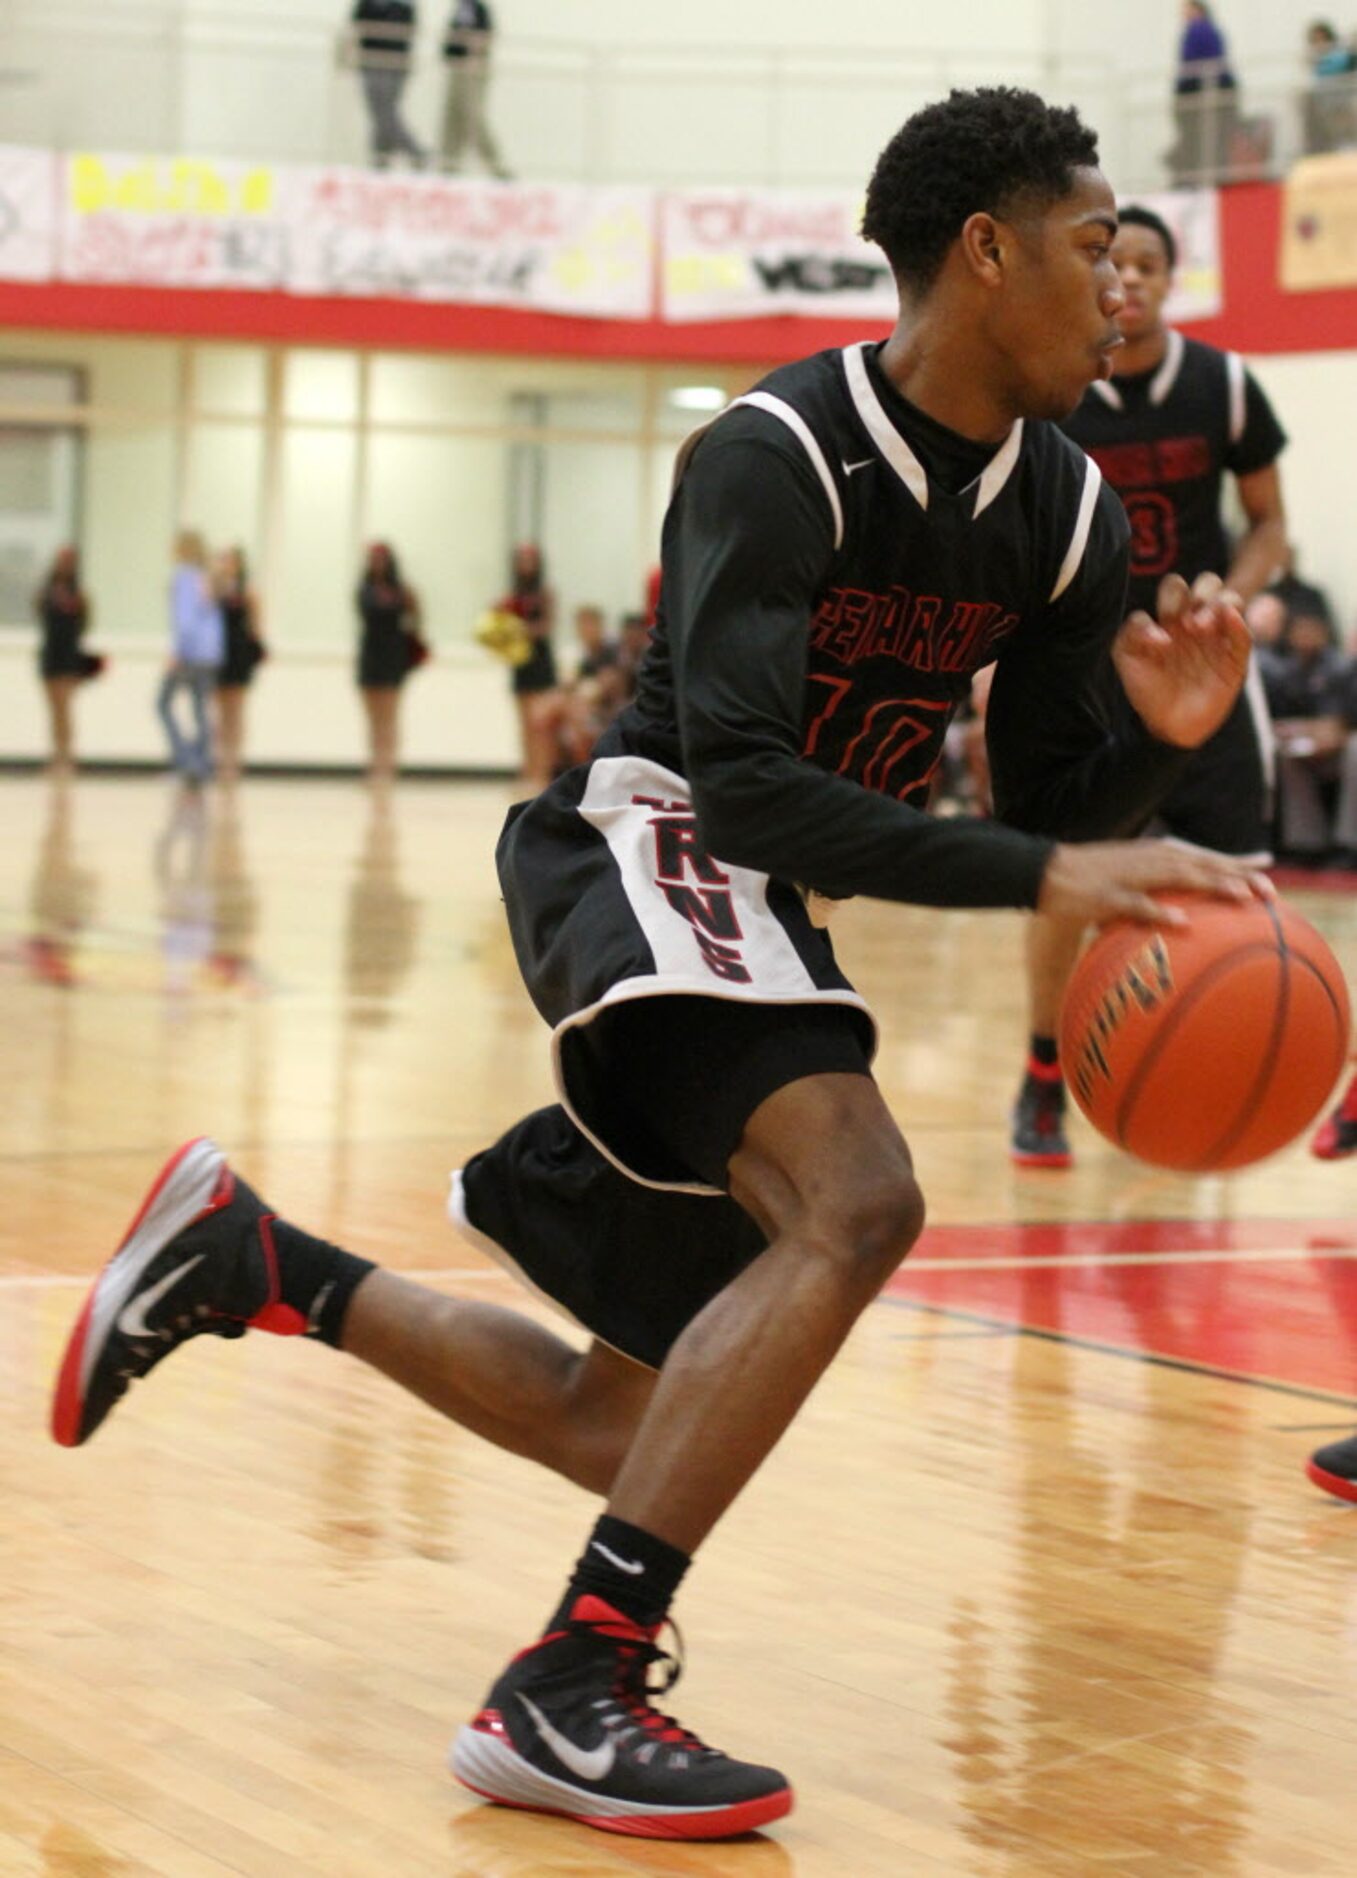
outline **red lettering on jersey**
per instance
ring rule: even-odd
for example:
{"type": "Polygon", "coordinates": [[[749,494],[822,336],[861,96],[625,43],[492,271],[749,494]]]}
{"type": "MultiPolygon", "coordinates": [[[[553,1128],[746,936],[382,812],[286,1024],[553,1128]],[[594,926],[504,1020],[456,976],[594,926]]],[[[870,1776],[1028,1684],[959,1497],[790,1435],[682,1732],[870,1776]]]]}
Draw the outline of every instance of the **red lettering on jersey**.
{"type": "Polygon", "coordinates": [[[825,703],[809,724],[804,740],[802,754],[805,758],[815,753],[821,732],[845,698],[852,691],[852,680],[845,678],[839,679],[820,674],[809,674],[808,682],[822,685],[828,689],[830,695],[825,703]]]}
{"type": "MultiPolygon", "coordinates": [[[[896,585],[881,594],[850,588],[831,588],[823,598],[810,626],[811,645],[847,666],[873,657],[890,658],[920,672],[968,673],[985,662],[984,653],[1019,624],[1019,614],[1005,612],[996,602],[954,601],[940,630],[938,623],[946,603],[940,595],[916,594],[896,585]]],[[[838,706],[833,698],[808,734],[807,755],[824,716],[838,706]]]]}
{"type": "Polygon", "coordinates": [[[1174,570],[1179,558],[1179,542],[1176,513],[1170,498],[1157,491],[1141,491],[1128,496],[1125,501],[1126,513],[1131,526],[1131,572],[1138,576],[1159,576],[1174,570]]]}
{"type": "Polygon", "coordinates": [[[1192,480],[1210,474],[1212,467],[1211,452],[1206,439],[1199,435],[1162,440],[1155,445],[1156,481],[1166,483],[1192,480]]]}
{"type": "Polygon", "coordinates": [[[1153,451],[1149,444],[1128,443],[1096,447],[1088,452],[1113,488],[1121,489],[1147,485],[1155,481],[1153,451]]]}
{"type": "Polygon", "coordinates": [[[733,943],[744,938],[729,890],[715,888],[700,889],[658,882],[670,906],[699,931],[704,931],[716,939],[733,943]]]}
{"type": "Polygon", "coordinates": [[[690,810],[685,815],[653,817],[650,823],[655,832],[657,881],[683,882],[686,867],[701,882],[711,885],[725,885],[729,878],[699,845],[694,818],[690,810]]]}
{"type": "Polygon", "coordinates": [[[752,982],[752,976],[733,950],[714,941],[698,929],[695,935],[705,962],[714,975],[727,982],[746,984],[752,982]]]}
{"type": "Polygon", "coordinates": [[[1211,473],[1213,462],[1209,440],[1200,433],[1143,443],[1130,443],[1099,446],[1088,451],[1111,485],[1119,491],[1139,489],[1192,480],[1211,473]]]}
{"type": "Polygon", "coordinates": [[[668,804],[637,795],[632,801],[640,806],[660,808],[670,812],[650,818],[656,841],[656,883],[671,908],[689,924],[706,967],[718,978],[731,983],[751,983],[751,976],[737,949],[744,937],[728,885],[729,877],[698,843],[695,818],[687,804],[668,804]],[[685,868],[703,885],[695,888],[684,880],[685,868]]]}
{"type": "Polygon", "coordinates": [[[957,602],[938,639],[939,669],[950,672],[972,671],[980,662],[979,654],[989,649],[996,639],[1012,631],[1018,620],[1017,614],[1003,614],[1001,607],[992,603],[957,602]]]}

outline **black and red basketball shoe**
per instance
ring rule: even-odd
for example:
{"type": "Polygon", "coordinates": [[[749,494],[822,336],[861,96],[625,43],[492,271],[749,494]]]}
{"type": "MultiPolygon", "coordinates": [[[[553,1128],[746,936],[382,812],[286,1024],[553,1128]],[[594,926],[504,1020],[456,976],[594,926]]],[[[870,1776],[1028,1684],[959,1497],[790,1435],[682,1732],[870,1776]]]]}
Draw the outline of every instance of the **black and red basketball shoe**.
{"type": "Polygon", "coordinates": [[[1018,1166],[1057,1169],[1070,1167],[1072,1158],[1065,1130],[1065,1085],[1058,1065],[1043,1065],[1031,1059],[1012,1115],[1010,1150],[1011,1159],[1018,1166]]]}
{"type": "Polygon", "coordinates": [[[565,1622],[514,1658],[492,1688],[475,1720],[460,1731],[449,1753],[450,1770],[471,1790],[502,1805],[560,1814],[601,1830],[649,1838],[712,1839],[734,1836],[760,1827],[790,1812],[793,1794],[784,1776],[774,1769],[736,1761],[706,1744],[651,1704],[651,1693],[660,1694],[677,1680],[679,1663],[655,1644],[656,1629],[643,1628],[594,1595],[579,1596],[565,1622]],[[647,1686],[652,1664],[663,1664],[669,1672],[657,1690],[647,1686]]]}
{"type": "Polygon", "coordinates": [[[57,1443],[74,1447],[89,1439],[126,1391],[182,1343],[202,1333],[236,1339],[252,1326],[287,1334],[306,1330],[303,1314],[279,1300],[278,1272],[271,1231],[274,1214],[230,1169],[219,1147],[204,1137],[186,1143],[162,1168],[121,1244],[92,1287],[66,1347],[53,1402],[52,1431],[57,1443]]]}
{"type": "Polygon", "coordinates": [[[1326,1446],[1314,1452],[1307,1463],[1307,1473],[1312,1482],[1325,1491],[1339,1498],[1357,1503],[1357,1434],[1326,1446]]]}
{"type": "Polygon", "coordinates": [[[1357,1152],[1357,1076],[1350,1083],[1341,1102],[1326,1119],[1311,1141],[1310,1152],[1317,1158],[1328,1160],[1344,1158],[1357,1152]]]}

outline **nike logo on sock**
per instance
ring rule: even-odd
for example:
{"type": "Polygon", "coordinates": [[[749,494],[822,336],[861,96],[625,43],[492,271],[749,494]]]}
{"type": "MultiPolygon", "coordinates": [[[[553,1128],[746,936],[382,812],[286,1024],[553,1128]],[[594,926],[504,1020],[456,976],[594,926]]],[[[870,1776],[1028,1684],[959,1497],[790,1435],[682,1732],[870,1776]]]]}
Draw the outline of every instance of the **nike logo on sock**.
{"type": "Polygon", "coordinates": [[[560,1763],[582,1780],[594,1783],[602,1781],[612,1769],[616,1756],[615,1746],[611,1738],[592,1750],[584,1750],[557,1730],[530,1698],[518,1691],[518,1700],[528,1715],[540,1737],[560,1763]]]}
{"type": "Polygon", "coordinates": [[[319,1334],[322,1314],[326,1304],[335,1287],[333,1279],[324,1285],[313,1300],[306,1322],[305,1335],[314,1336],[319,1334]]]}
{"type": "Polygon", "coordinates": [[[153,1286],[132,1298],[119,1315],[117,1325],[120,1332],[128,1338],[144,1338],[156,1334],[146,1322],[146,1314],[175,1286],[178,1281],[200,1263],[205,1254],[199,1254],[189,1259],[166,1275],[153,1286]]]}
{"type": "Polygon", "coordinates": [[[596,1540],[590,1540],[591,1548],[598,1551],[611,1565],[629,1575],[634,1576],[643,1574],[645,1569],[644,1563],[639,1561],[628,1561],[611,1551],[607,1546],[596,1540]]]}

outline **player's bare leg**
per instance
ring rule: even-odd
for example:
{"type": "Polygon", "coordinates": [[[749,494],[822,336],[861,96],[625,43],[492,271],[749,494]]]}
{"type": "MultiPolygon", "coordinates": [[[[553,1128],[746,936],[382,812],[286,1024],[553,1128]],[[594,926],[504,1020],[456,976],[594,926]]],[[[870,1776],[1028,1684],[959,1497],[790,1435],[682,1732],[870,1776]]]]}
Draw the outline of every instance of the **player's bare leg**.
{"type": "Polygon", "coordinates": [[[770,1097],[754,1112],[729,1170],[732,1195],[771,1237],[768,1248],[699,1314],[672,1349],[611,1494],[608,1512],[692,1554],[782,1435],[861,1313],[910,1250],[923,1225],[923,1204],[907,1148],[875,1084],[867,1077],[825,1074],[790,1084],[770,1097]]]}
{"type": "Polygon", "coordinates": [[[1068,1166],[1071,1156],[1064,1129],[1065,1090],[1056,1045],[1062,1000],[1083,943],[1084,925],[1038,913],[1028,920],[1025,933],[1025,952],[1031,1036],[1024,1080],[1014,1107],[1012,1120],[1011,1159],[1019,1166],[1058,1168],[1068,1166]]]}
{"type": "Polygon", "coordinates": [[[450,1297],[383,1270],[373,1270],[356,1290],[344,1321],[341,1347],[385,1374],[445,1416],[503,1448],[543,1464],[592,1491],[607,1493],[656,1383],[654,1372],[597,1342],[582,1353],[524,1315],[496,1305],[450,1297]]]}
{"type": "Polygon", "coordinates": [[[453,1770],[471,1788],[501,1802],[553,1811],[614,1831],[681,1837],[726,1836],[766,1823],[791,1807],[791,1788],[774,1768],[731,1760],[658,1711],[650,1697],[646,1669],[659,1655],[655,1637],[692,1553],[774,1447],[862,1312],[912,1246],[923,1224],[923,1205],[907,1149],[874,1083],[866,1075],[822,1074],[785,1085],[758,1106],[728,1167],[731,1193],[769,1235],[770,1244],[688,1324],[670,1351],[611,1493],[546,1635],[512,1660],[453,1747],[453,1770]]]}

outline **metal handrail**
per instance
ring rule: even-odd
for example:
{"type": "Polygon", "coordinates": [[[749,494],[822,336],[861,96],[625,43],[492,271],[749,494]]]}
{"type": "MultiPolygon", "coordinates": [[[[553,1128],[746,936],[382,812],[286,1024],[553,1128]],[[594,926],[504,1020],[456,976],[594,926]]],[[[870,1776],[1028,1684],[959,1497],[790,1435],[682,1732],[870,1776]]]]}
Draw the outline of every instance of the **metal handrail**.
{"type": "MultiPolygon", "coordinates": [[[[550,146],[556,179],[646,181],[637,154],[625,154],[621,115],[640,93],[670,111],[719,93],[745,90],[761,156],[732,155],[725,175],[720,152],[703,145],[693,171],[705,182],[859,182],[862,158],[854,150],[836,172],[837,143],[803,152],[797,130],[810,96],[848,93],[865,84],[910,100],[997,75],[1080,102],[1102,132],[1110,170],[1123,190],[1163,186],[1175,122],[1208,125],[1227,101],[1232,123],[1203,160],[1168,165],[1174,180],[1188,182],[1276,174],[1296,155],[1357,144],[1357,77],[1316,79],[1301,60],[1253,60],[1236,67],[1237,88],[1174,95],[1172,60],[1129,72],[1102,55],[929,53],[882,46],[723,44],[720,50],[647,41],[593,46],[558,37],[520,38],[501,33],[495,47],[496,108],[540,118],[544,85],[558,85],[566,124],[550,146]]],[[[202,150],[257,159],[363,161],[363,119],[353,80],[356,28],[280,15],[268,24],[222,9],[186,14],[164,0],[120,0],[115,8],[77,0],[9,0],[0,141],[137,148],[152,154],[202,150]],[[222,112],[206,138],[186,116],[191,91],[198,110],[211,59],[227,59],[222,82],[246,86],[239,60],[247,55],[266,84],[271,71],[296,108],[273,147],[268,123],[222,112]],[[70,103],[88,66],[87,95],[97,97],[103,64],[145,57],[134,143],[123,130],[112,140],[70,103]],[[314,92],[300,87],[303,67],[317,74],[314,92]]],[[[429,86],[443,69],[441,8],[416,34],[410,57],[410,95],[427,118],[429,86]]],[[[361,63],[376,66],[384,56],[368,52],[361,63]]]]}

